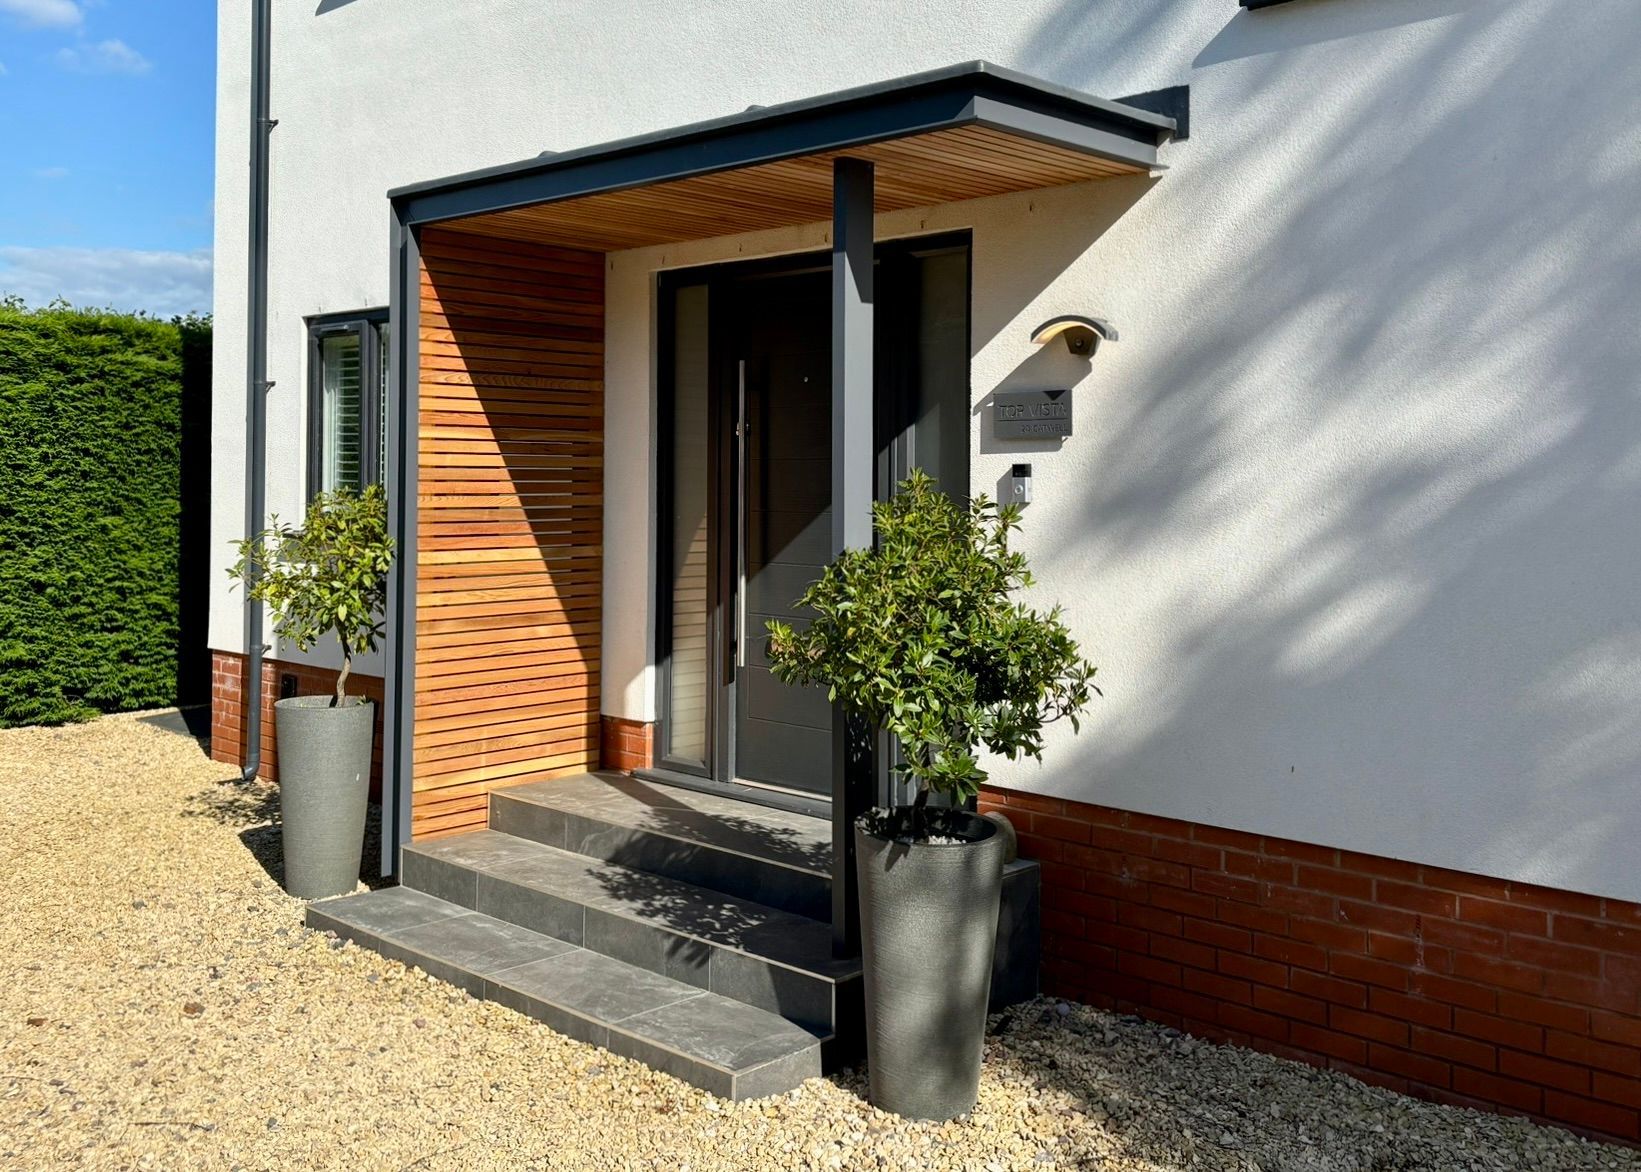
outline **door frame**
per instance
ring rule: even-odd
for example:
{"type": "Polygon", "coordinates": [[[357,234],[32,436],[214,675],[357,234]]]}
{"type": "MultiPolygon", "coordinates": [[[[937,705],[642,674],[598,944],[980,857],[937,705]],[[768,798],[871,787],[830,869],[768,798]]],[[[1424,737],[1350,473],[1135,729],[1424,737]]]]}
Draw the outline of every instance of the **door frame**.
{"type": "MultiPolygon", "coordinates": [[[[724,262],[666,270],[656,273],[656,428],[654,628],[655,712],[654,765],[637,773],[661,782],[826,818],[832,800],[733,780],[734,684],[729,624],[736,574],[721,544],[737,522],[737,492],[725,480],[738,466],[733,431],[724,418],[735,411],[722,387],[731,370],[724,357],[727,323],[712,310],[728,284],[832,270],[830,250],[724,262]],[[669,706],[673,555],[672,510],[675,368],[675,294],[680,287],[707,286],[709,395],[707,433],[718,451],[708,467],[708,689],[713,707],[708,724],[705,768],[670,756],[669,706]]],[[[874,264],[920,253],[962,248],[967,254],[964,375],[972,371],[973,287],[973,230],[963,229],[876,241],[874,264]]],[[[876,441],[874,498],[883,499],[905,473],[904,418],[889,417],[886,410],[905,399],[904,393],[875,399],[875,430],[891,442],[876,441]]],[[[885,339],[915,335],[916,323],[894,306],[878,314],[874,342],[879,368],[883,365],[885,339]]],[[[878,793],[887,796],[889,754],[878,753],[878,793]]],[[[910,365],[897,357],[886,377],[902,382],[910,365]]],[[[969,453],[965,451],[963,494],[968,494],[969,453]]],[[[972,403],[972,385],[965,377],[965,403],[972,403]]]]}

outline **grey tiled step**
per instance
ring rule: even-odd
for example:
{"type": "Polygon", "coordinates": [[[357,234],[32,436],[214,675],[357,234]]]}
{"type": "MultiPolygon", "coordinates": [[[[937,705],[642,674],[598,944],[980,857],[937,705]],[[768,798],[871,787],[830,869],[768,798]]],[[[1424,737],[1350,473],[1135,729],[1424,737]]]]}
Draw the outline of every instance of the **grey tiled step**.
{"type": "Polygon", "coordinates": [[[407,887],[781,1016],[813,1032],[848,1040],[860,1038],[862,992],[859,960],[833,959],[829,924],[680,881],[487,829],[404,848],[401,877],[407,887]]]}
{"type": "MultiPolygon", "coordinates": [[[[491,792],[490,828],[580,854],[674,879],[821,921],[831,920],[831,826],[829,820],[774,809],[611,772],[599,772],[529,784],[491,792]]],[[[996,1009],[1031,998],[1037,993],[1040,920],[1038,864],[1019,859],[1005,866],[992,999],[996,1009]]]]}
{"type": "Polygon", "coordinates": [[[823,1038],[766,1011],[483,914],[404,886],[310,904],[306,920],[312,928],[333,931],[381,954],[421,968],[429,974],[542,1021],[562,1033],[637,1060],[725,1098],[742,1099],[781,1093],[822,1072],[823,1038]]]}
{"type": "Polygon", "coordinates": [[[612,773],[597,773],[497,790],[491,793],[490,828],[557,848],[680,880],[819,920],[830,919],[831,825],[824,819],[750,805],[745,802],[612,773]]]}

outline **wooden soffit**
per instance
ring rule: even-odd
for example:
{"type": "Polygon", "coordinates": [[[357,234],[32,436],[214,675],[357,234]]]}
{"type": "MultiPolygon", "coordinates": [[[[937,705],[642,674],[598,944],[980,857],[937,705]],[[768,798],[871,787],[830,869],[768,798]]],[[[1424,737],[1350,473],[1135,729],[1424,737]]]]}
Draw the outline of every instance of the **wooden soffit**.
{"type": "Polygon", "coordinates": [[[876,167],[876,209],[879,213],[1158,170],[1158,146],[1174,134],[1175,120],[978,62],[667,131],[391,191],[400,222],[603,252],[829,220],[832,213],[832,163],[841,156],[871,160],[876,167]]]}

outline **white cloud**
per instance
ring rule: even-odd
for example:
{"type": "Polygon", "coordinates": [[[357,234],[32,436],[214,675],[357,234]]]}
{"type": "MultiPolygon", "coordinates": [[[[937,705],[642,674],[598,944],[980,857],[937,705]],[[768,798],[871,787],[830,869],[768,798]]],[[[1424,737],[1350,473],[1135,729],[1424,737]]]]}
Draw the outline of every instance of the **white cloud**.
{"type": "Polygon", "coordinates": [[[9,15],[29,26],[40,27],[77,28],[84,21],[81,6],[73,0],[0,0],[0,13],[9,15]]]}
{"type": "Polygon", "coordinates": [[[68,168],[60,166],[51,166],[34,170],[32,174],[37,179],[50,181],[67,178],[70,173],[68,168]]]}
{"type": "Polygon", "coordinates": [[[3,62],[0,62],[0,77],[5,77],[8,71],[6,67],[3,62]]]}
{"type": "Polygon", "coordinates": [[[60,66],[75,72],[137,75],[147,73],[151,68],[151,63],[141,54],[120,40],[110,39],[75,47],[66,47],[57,51],[56,60],[60,66]]]}
{"type": "Polygon", "coordinates": [[[178,314],[210,312],[212,305],[212,259],[208,248],[189,252],[89,248],[0,246],[0,295],[13,294],[32,305],[44,305],[61,298],[78,307],[109,308],[127,311],[141,310],[163,318],[178,314]]]}

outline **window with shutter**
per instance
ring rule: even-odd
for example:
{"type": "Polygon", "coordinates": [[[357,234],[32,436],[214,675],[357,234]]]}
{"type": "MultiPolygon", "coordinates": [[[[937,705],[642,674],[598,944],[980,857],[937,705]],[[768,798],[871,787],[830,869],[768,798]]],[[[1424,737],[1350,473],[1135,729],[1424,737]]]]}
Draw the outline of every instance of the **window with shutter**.
{"type": "Polygon", "coordinates": [[[356,490],[382,480],[386,464],[388,328],[385,309],[309,319],[310,363],[308,487],[310,495],[345,488],[356,490]]]}

